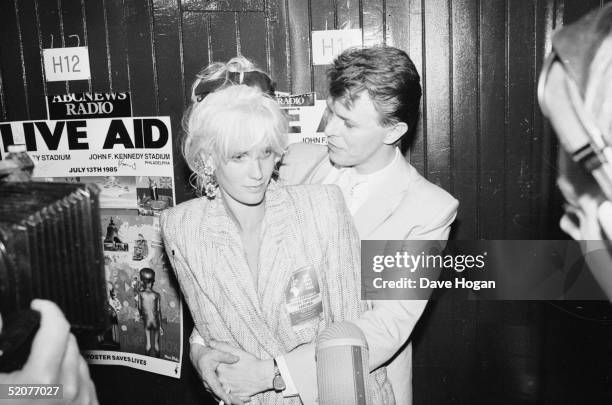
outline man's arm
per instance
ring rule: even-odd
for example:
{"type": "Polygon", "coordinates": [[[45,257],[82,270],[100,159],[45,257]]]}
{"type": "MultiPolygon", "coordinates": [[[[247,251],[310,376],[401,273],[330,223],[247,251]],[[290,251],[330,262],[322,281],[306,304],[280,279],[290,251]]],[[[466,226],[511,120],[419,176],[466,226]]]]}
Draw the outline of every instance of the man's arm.
{"type": "MultiPolygon", "coordinates": [[[[407,342],[416,324],[423,312],[427,304],[427,300],[378,300],[369,302],[371,308],[362,314],[359,319],[350,320],[363,331],[369,346],[369,360],[370,372],[387,363],[407,342]]],[[[304,397],[317,399],[315,350],[313,344],[304,346],[285,355],[284,360],[303,401],[304,397]]],[[[403,237],[412,240],[447,240],[451,225],[456,217],[458,202],[454,199],[450,199],[444,208],[437,211],[437,215],[426,225],[413,229],[403,237]]],[[[397,212],[400,216],[414,213],[400,207],[397,212]]],[[[395,218],[391,217],[390,220],[401,222],[402,218],[395,218]]]]}
{"type": "Polygon", "coordinates": [[[421,226],[411,229],[409,233],[403,239],[410,240],[435,240],[444,241],[448,240],[451,226],[456,217],[458,206],[458,200],[453,199],[437,212],[435,216],[426,221],[426,223],[421,226]]]}

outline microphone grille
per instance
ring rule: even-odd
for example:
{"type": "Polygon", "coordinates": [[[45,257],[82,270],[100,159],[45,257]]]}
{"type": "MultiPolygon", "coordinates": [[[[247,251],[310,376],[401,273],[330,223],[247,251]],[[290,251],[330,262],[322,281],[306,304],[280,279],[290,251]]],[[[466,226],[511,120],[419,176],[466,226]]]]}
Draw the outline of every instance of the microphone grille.
{"type": "Polygon", "coordinates": [[[350,322],[341,322],[333,324],[321,332],[316,342],[316,351],[331,346],[342,345],[361,346],[368,350],[368,348],[365,336],[359,327],[350,322]]]}

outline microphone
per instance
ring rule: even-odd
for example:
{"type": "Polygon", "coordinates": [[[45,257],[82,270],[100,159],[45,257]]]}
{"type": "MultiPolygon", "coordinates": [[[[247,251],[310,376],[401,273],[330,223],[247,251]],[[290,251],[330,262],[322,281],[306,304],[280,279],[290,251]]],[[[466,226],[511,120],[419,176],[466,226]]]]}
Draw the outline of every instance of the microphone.
{"type": "Polygon", "coordinates": [[[366,405],[371,403],[368,386],[369,367],[369,357],[368,346],[363,332],[355,325],[349,322],[340,322],[332,325],[324,330],[316,340],[317,381],[320,405],[366,405]]]}

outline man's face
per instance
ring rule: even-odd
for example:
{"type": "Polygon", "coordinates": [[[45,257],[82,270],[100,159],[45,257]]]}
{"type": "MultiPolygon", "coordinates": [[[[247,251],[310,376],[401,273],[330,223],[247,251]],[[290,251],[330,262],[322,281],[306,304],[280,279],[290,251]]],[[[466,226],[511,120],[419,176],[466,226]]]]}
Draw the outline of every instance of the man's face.
{"type": "Polygon", "coordinates": [[[366,174],[384,167],[385,160],[388,153],[389,145],[385,143],[385,139],[392,127],[384,127],[379,124],[379,114],[376,110],[368,94],[363,92],[355,101],[349,110],[340,101],[328,98],[327,102],[328,110],[328,119],[325,131],[328,142],[328,151],[330,159],[335,165],[345,167],[354,167],[358,172],[366,174]]]}

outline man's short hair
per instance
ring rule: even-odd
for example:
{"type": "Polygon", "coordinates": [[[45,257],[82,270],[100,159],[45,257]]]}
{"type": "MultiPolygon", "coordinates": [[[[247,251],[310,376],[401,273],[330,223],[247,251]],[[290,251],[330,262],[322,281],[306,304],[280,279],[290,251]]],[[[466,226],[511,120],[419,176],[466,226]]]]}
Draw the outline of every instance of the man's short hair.
{"type": "Polygon", "coordinates": [[[380,116],[379,125],[388,126],[401,122],[405,122],[411,131],[417,123],[420,100],[422,93],[420,82],[420,77],[413,62],[405,52],[395,47],[376,46],[364,48],[349,48],[337,57],[328,72],[330,97],[339,101],[348,108],[363,92],[367,92],[380,116]]]}

